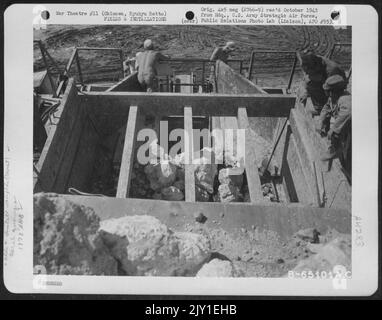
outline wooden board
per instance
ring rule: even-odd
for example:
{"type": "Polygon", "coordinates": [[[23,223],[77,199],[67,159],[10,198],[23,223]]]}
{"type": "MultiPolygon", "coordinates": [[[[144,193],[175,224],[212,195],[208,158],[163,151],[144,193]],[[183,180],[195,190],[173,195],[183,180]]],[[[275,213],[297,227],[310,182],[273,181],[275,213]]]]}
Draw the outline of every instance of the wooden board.
{"type": "Polygon", "coordinates": [[[293,178],[293,182],[296,190],[299,202],[308,205],[317,205],[314,200],[315,200],[314,194],[311,191],[314,186],[314,180],[308,179],[304,174],[303,166],[306,165],[301,163],[297,147],[296,142],[293,135],[290,135],[287,143],[289,143],[288,150],[286,157],[293,178]]]}
{"type": "Polygon", "coordinates": [[[186,74],[182,75],[177,75],[176,74],[175,79],[180,81],[179,85],[177,82],[175,85],[175,87],[179,86],[179,92],[187,94],[192,93],[193,93],[193,86],[186,85],[185,87],[184,85],[182,86],[181,84],[192,84],[193,82],[193,78],[192,74],[186,74]]]}
{"type": "MultiPolygon", "coordinates": [[[[62,161],[58,169],[57,175],[54,182],[53,189],[55,192],[64,193],[68,192],[66,188],[77,152],[78,152],[78,147],[83,134],[86,123],[84,110],[82,109],[74,120],[74,124],[72,130],[67,133],[70,138],[67,143],[65,149],[64,153],[65,157],[62,161]]],[[[88,166],[92,164],[87,164],[88,166]]]]}
{"type": "Polygon", "coordinates": [[[230,232],[233,236],[236,232],[240,233],[243,226],[249,226],[254,225],[260,231],[265,229],[274,231],[282,238],[290,237],[299,230],[309,228],[315,228],[323,234],[329,230],[334,229],[342,233],[351,233],[351,214],[347,210],[335,209],[326,209],[302,206],[298,204],[289,204],[288,207],[274,203],[260,205],[247,203],[231,203],[227,204],[221,203],[168,201],[144,199],[120,199],[105,197],[94,197],[65,195],[64,197],[80,205],[91,207],[102,220],[134,215],[145,215],[149,214],[157,218],[173,230],[183,231],[187,224],[193,224],[195,220],[193,213],[202,212],[207,218],[204,226],[230,232]]]}
{"type": "Polygon", "coordinates": [[[234,94],[249,93],[267,93],[263,89],[258,86],[238,73],[222,61],[218,60],[215,65],[216,75],[216,91],[219,93],[230,93],[234,94]]]}
{"type": "Polygon", "coordinates": [[[128,197],[131,180],[131,174],[133,166],[134,156],[134,148],[136,137],[137,120],[139,111],[137,106],[130,106],[125,136],[124,145],[121,164],[119,177],[116,198],[124,198],[128,197]]]}
{"type": "Polygon", "coordinates": [[[53,126],[50,131],[36,168],[40,173],[38,181],[39,183],[34,185],[34,191],[45,191],[56,192],[59,191],[54,189],[55,181],[60,169],[59,169],[66,156],[65,151],[70,140],[70,133],[72,132],[76,122],[75,121],[83,107],[77,93],[73,78],[70,78],[66,90],[63,96],[59,110],[54,116],[60,119],[57,125],[53,126]]]}
{"type": "Polygon", "coordinates": [[[84,126],[80,137],[79,142],[73,163],[65,189],[66,191],[69,188],[74,188],[86,192],[91,192],[89,184],[93,170],[95,157],[97,148],[97,144],[100,138],[97,133],[91,121],[87,116],[84,122],[84,126]]]}
{"type": "Polygon", "coordinates": [[[189,164],[185,164],[185,201],[190,202],[195,202],[195,182],[194,167],[192,163],[193,148],[193,136],[192,113],[192,108],[189,106],[184,107],[184,118],[185,140],[185,154],[189,156],[188,161],[189,164]]]}
{"type": "Polygon", "coordinates": [[[293,108],[295,103],[295,97],[291,95],[245,94],[197,94],[152,93],[124,92],[90,92],[80,97],[93,111],[96,114],[107,114],[114,115],[126,113],[127,106],[132,105],[139,105],[140,109],[147,114],[158,115],[162,115],[183,116],[185,103],[193,108],[193,116],[237,116],[237,106],[247,107],[247,112],[249,117],[285,117],[289,116],[291,108],[293,108]]]}
{"type": "Polygon", "coordinates": [[[238,107],[238,125],[240,129],[245,129],[245,171],[247,176],[247,180],[250,197],[252,203],[257,202],[264,201],[261,188],[261,184],[257,166],[256,165],[256,153],[254,149],[254,137],[249,126],[249,123],[247,113],[247,109],[244,107],[238,107]]]}
{"type": "Polygon", "coordinates": [[[327,144],[326,139],[321,137],[315,130],[314,125],[314,121],[311,117],[309,118],[301,111],[298,109],[291,111],[290,122],[293,134],[298,141],[297,146],[302,150],[301,155],[306,158],[307,165],[305,166],[308,173],[312,178],[312,183],[315,183],[315,178],[313,166],[313,160],[316,164],[316,168],[318,181],[318,186],[320,197],[322,200],[325,192],[326,198],[326,202],[322,205],[343,208],[351,210],[351,187],[344,174],[341,170],[341,166],[338,159],[334,160],[330,171],[328,171],[328,162],[324,162],[320,160],[321,155],[327,151],[327,144]]]}

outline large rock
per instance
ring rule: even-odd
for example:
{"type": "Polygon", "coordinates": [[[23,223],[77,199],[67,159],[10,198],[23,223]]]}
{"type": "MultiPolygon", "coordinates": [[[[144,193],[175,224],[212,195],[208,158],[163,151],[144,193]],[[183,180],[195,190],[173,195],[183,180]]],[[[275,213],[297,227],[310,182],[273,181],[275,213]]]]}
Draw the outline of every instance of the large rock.
{"type": "Polygon", "coordinates": [[[174,187],[175,187],[182,191],[186,190],[185,189],[185,181],[183,180],[177,180],[176,182],[175,180],[174,187]]]}
{"type": "Polygon", "coordinates": [[[214,193],[214,188],[215,178],[217,174],[217,166],[218,165],[209,163],[209,159],[207,158],[202,158],[195,160],[195,181],[196,185],[205,190],[209,193],[212,194],[214,193]]]}
{"type": "Polygon", "coordinates": [[[320,271],[333,272],[334,266],[342,266],[346,268],[346,270],[351,270],[351,239],[350,235],[342,235],[323,245],[315,245],[313,251],[317,253],[313,255],[308,258],[301,261],[298,264],[293,270],[295,272],[300,272],[309,270],[313,272],[322,272],[320,271]]]}
{"type": "Polygon", "coordinates": [[[227,183],[219,185],[217,197],[219,202],[239,202],[243,200],[243,196],[240,191],[240,189],[236,186],[230,183],[227,183]]]}
{"type": "Polygon", "coordinates": [[[162,198],[163,200],[172,201],[179,201],[184,200],[184,194],[181,190],[174,186],[169,186],[171,187],[163,188],[161,191],[162,198]]]}
{"type": "Polygon", "coordinates": [[[127,249],[129,262],[131,261],[136,270],[136,275],[167,276],[180,275],[182,276],[195,275],[200,266],[210,257],[210,242],[203,236],[198,234],[188,233],[175,233],[170,230],[156,218],[149,216],[129,216],[121,218],[102,221],[101,225],[101,229],[107,232],[127,239],[129,244],[127,249]]]}
{"type": "Polygon", "coordinates": [[[232,184],[238,187],[239,188],[241,188],[243,184],[244,170],[245,169],[239,168],[224,168],[220,170],[219,169],[219,173],[218,177],[220,184],[232,184]]]}
{"type": "MultiPolygon", "coordinates": [[[[196,189],[196,201],[209,201],[210,195],[214,193],[214,186],[215,180],[217,173],[217,165],[211,162],[214,160],[214,154],[211,148],[204,148],[200,150],[193,153],[193,164],[186,164],[185,153],[181,153],[177,155],[171,159],[171,163],[175,165],[178,168],[176,176],[177,181],[184,181],[185,175],[185,165],[193,165],[194,169],[196,189]]],[[[179,186],[174,184],[178,189],[183,190],[179,186]]]]}
{"type": "Polygon", "coordinates": [[[231,261],[227,260],[213,259],[208,263],[204,264],[202,268],[197,273],[196,277],[234,277],[238,276],[231,261]]]}
{"type": "Polygon", "coordinates": [[[99,227],[99,219],[92,209],[77,205],[56,194],[45,194],[41,193],[34,195],[34,265],[42,265],[49,274],[92,275],[119,275],[131,274],[132,269],[127,258],[127,253],[126,249],[128,244],[127,240],[103,231],[98,231],[99,227]],[[125,269],[121,271],[119,267],[120,263],[125,264],[125,269]]]}
{"type": "Polygon", "coordinates": [[[202,188],[197,185],[195,187],[195,198],[197,202],[209,202],[210,200],[210,194],[206,190],[202,188]]]}
{"type": "Polygon", "coordinates": [[[144,171],[147,177],[150,182],[150,188],[155,191],[158,191],[164,188],[171,186],[176,181],[177,166],[172,163],[168,161],[163,161],[160,163],[154,164],[150,164],[146,165],[144,171]]]}

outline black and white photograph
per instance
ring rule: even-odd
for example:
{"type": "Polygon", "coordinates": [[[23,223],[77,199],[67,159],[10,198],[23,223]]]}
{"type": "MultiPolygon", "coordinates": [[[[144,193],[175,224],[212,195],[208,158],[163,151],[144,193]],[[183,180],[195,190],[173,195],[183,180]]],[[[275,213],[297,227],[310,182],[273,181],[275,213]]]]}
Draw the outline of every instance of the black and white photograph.
{"type": "MultiPolygon", "coordinates": [[[[4,13],[4,232],[3,250],[4,286],[11,295],[98,295],[178,299],[261,297],[369,297],[378,292],[379,244],[379,178],[378,21],[377,10],[367,5],[315,4],[268,5],[260,4],[160,4],[17,4],[9,6],[4,13]]],[[[179,306],[144,302],[143,316],[218,315],[240,315],[240,304],[195,304],[183,309],[179,306]]]]}
{"type": "Polygon", "coordinates": [[[351,183],[352,137],[351,133],[352,27],[314,26],[181,26],[135,25],[123,26],[91,25],[49,25],[43,30],[34,30],[33,64],[34,126],[33,144],[34,194],[34,226],[33,271],[57,275],[232,277],[319,277],[322,273],[351,272],[351,183]]]}

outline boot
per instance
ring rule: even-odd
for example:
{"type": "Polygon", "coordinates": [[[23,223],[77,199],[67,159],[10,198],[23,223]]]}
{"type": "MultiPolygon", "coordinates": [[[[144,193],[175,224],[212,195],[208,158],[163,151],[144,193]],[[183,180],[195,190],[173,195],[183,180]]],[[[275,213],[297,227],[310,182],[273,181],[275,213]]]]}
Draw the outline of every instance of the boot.
{"type": "Polygon", "coordinates": [[[329,161],[336,158],[340,155],[341,151],[340,142],[339,138],[334,132],[331,136],[330,143],[328,150],[321,158],[322,161],[329,161]]]}

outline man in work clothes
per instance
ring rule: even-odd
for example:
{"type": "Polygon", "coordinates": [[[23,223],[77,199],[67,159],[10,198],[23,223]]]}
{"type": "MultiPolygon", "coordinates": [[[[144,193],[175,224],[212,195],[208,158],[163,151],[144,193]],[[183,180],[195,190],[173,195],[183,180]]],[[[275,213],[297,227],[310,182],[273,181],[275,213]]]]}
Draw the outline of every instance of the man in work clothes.
{"type": "MultiPolygon", "coordinates": [[[[227,64],[229,57],[232,52],[236,50],[235,46],[235,42],[229,41],[222,47],[216,47],[212,54],[210,58],[210,61],[215,61],[220,60],[226,64],[227,64]]],[[[210,86],[209,91],[212,91],[213,84],[216,83],[215,74],[215,64],[213,64],[211,68],[210,78],[209,82],[211,87],[210,86]]]]}
{"type": "Polygon", "coordinates": [[[320,114],[321,110],[327,101],[327,97],[322,86],[329,77],[335,75],[339,75],[345,79],[346,79],[345,73],[335,61],[310,53],[301,57],[301,66],[304,72],[304,76],[303,83],[298,94],[300,102],[305,105],[308,97],[311,98],[313,109],[307,110],[314,116],[320,114]]]}
{"type": "Polygon", "coordinates": [[[347,81],[339,75],[335,75],[328,78],[324,83],[323,88],[328,97],[329,97],[327,102],[322,109],[320,115],[320,126],[319,130],[322,136],[328,135],[330,144],[327,152],[323,155],[322,160],[327,161],[338,157],[344,148],[343,147],[344,143],[349,140],[351,132],[351,95],[345,90],[347,86],[347,81]],[[330,121],[333,116],[335,122],[330,126],[330,121]]]}
{"type": "Polygon", "coordinates": [[[225,46],[215,48],[215,49],[210,58],[210,61],[214,61],[219,60],[224,61],[222,62],[227,63],[229,57],[231,52],[233,52],[235,49],[235,43],[231,41],[228,41],[225,46]]]}
{"type": "Polygon", "coordinates": [[[136,58],[138,69],[138,80],[141,86],[144,90],[148,92],[152,92],[157,90],[157,78],[156,80],[157,72],[157,64],[161,61],[170,59],[159,52],[154,50],[154,46],[151,40],[147,39],[144,43],[144,51],[138,55],[137,54],[136,58]]]}

